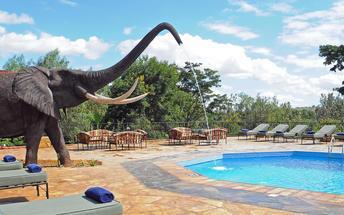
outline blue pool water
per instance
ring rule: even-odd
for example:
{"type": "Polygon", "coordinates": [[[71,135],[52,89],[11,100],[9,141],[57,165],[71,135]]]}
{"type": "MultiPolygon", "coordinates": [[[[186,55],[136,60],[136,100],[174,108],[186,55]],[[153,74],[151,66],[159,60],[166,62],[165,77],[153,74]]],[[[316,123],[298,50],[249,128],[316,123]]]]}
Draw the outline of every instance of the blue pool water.
{"type": "Polygon", "coordinates": [[[327,153],[297,152],[269,152],[265,153],[242,153],[224,154],[222,158],[205,162],[191,164],[192,160],[189,164],[184,164],[186,168],[212,179],[223,180],[278,187],[299,189],[337,194],[344,194],[344,157],[340,154],[332,154],[330,158],[327,153]]]}

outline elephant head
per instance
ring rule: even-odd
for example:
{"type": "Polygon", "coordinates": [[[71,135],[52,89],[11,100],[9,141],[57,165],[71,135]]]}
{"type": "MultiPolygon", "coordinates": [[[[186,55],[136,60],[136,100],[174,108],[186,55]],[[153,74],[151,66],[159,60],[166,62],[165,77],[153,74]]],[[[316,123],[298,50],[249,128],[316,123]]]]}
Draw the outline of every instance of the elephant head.
{"type": "Polygon", "coordinates": [[[40,67],[30,67],[18,72],[15,78],[13,86],[13,90],[19,98],[38,109],[39,111],[58,119],[58,110],[61,108],[67,108],[76,106],[87,100],[91,100],[98,103],[105,104],[127,104],[141,99],[147,95],[145,94],[133,98],[127,99],[136,87],[137,81],[134,84],[125,94],[116,98],[109,98],[95,94],[95,92],[122,75],[125,71],[139,56],[157,35],[164,30],[168,30],[173,36],[179,45],[183,43],[174,27],[168,23],[161,23],[149,32],[126,56],[113,66],[99,71],[87,72],[79,70],[71,70],[67,69],[57,70],[50,70],[40,67]]]}

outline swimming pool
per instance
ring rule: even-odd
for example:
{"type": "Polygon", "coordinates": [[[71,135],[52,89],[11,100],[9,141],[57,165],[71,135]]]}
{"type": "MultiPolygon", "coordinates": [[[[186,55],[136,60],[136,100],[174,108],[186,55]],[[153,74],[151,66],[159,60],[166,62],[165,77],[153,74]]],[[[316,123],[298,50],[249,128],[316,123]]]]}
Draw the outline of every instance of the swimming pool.
{"type": "Polygon", "coordinates": [[[268,152],[246,153],[240,153],[224,154],[220,157],[200,160],[194,160],[181,163],[188,169],[212,179],[223,180],[269,186],[298,189],[336,194],[344,194],[344,156],[341,154],[333,153],[329,155],[328,153],[291,151],[293,152],[268,152]]]}

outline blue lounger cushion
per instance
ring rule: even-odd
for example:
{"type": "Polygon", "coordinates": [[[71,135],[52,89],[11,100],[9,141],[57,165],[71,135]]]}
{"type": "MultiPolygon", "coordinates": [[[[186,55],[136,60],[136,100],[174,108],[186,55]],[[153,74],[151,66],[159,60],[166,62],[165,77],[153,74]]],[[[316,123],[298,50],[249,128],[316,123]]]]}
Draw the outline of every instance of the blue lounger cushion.
{"type": "Polygon", "coordinates": [[[343,136],[344,136],[344,132],[340,132],[336,133],[336,135],[343,136]]]}
{"type": "Polygon", "coordinates": [[[263,130],[262,131],[258,131],[258,133],[264,134],[268,132],[263,130]]]}
{"type": "Polygon", "coordinates": [[[28,167],[27,168],[30,173],[38,173],[42,171],[41,165],[40,167],[38,164],[30,164],[26,166],[28,167]]]}
{"type": "Polygon", "coordinates": [[[92,199],[98,202],[102,203],[106,203],[110,202],[114,200],[114,195],[109,191],[101,187],[91,187],[93,188],[89,188],[85,193],[85,194],[87,197],[92,199]]]}
{"type": "Polygon", "coordinates": [[[277,134],[283,134],[285,132],[281,131],[276,131],[277,134]]]}
{"type": "Polygon", "coordinates": [[[3,161],[6,162],[15,162],[16,161],[16,157],[12,155],[6,155],[3,157],[3,161]]]}
{"type": "Polygon", "coordinates": [[[240,130],[243,132],[246,132],[250,130],[248,129],[244,128],[240,130]]]}
{"type": "Polygon", "coordinates": [[[313,131],[307,131],[306,134],[311,135],[311,134],[315,134],[315,132],[313,131]]]}

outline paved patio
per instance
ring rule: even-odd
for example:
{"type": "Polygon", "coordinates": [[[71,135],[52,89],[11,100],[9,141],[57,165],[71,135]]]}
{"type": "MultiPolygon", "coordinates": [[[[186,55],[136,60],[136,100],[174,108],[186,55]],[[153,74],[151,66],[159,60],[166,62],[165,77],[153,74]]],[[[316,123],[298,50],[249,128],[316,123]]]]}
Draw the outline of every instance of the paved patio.
{"type": "MultiPolygon", "coordinates": [[[[223,143],[215,146],[184,145],[176,146],[169,145],[163,141],[152,141],[148,143],[148,148],[128,151],[109,151],[105,150],[77,151],[75,146],[70,146],[72,159],[96,159],[102,161],[104,165],[93,167],[65,168],[45,168],[49,177],[49,185],[51,198],[84,192],[90,186],[102,186],[114,192],[117,199],[123,204],[125,214],[293,214],[297,213],[318,214],[344,214],[344,195],[337,195],[245,184],[212,180],[198,175],[178,165],[179,161],[210,156],[228,152],[279,151],[295,150],[306,151],[327,151],[327,146],[323,144],[309,145],[301,145],[297,143],[282,143],[260,142],[241,140],[239,141],[235,138],[229,138],[227,145],[223,143]]],[[[27,187],[0,191],[0,204],[41,199],[45,197],[36,197],[35,188],[27,187]]],[[[24,148],[0,150],[0,158],[5,154],[12,154],[20,158],[24,158],[24,148]]],[[[56,155],[52,149],[40,149],[39,159],[54,159],[56,155]]]]}

